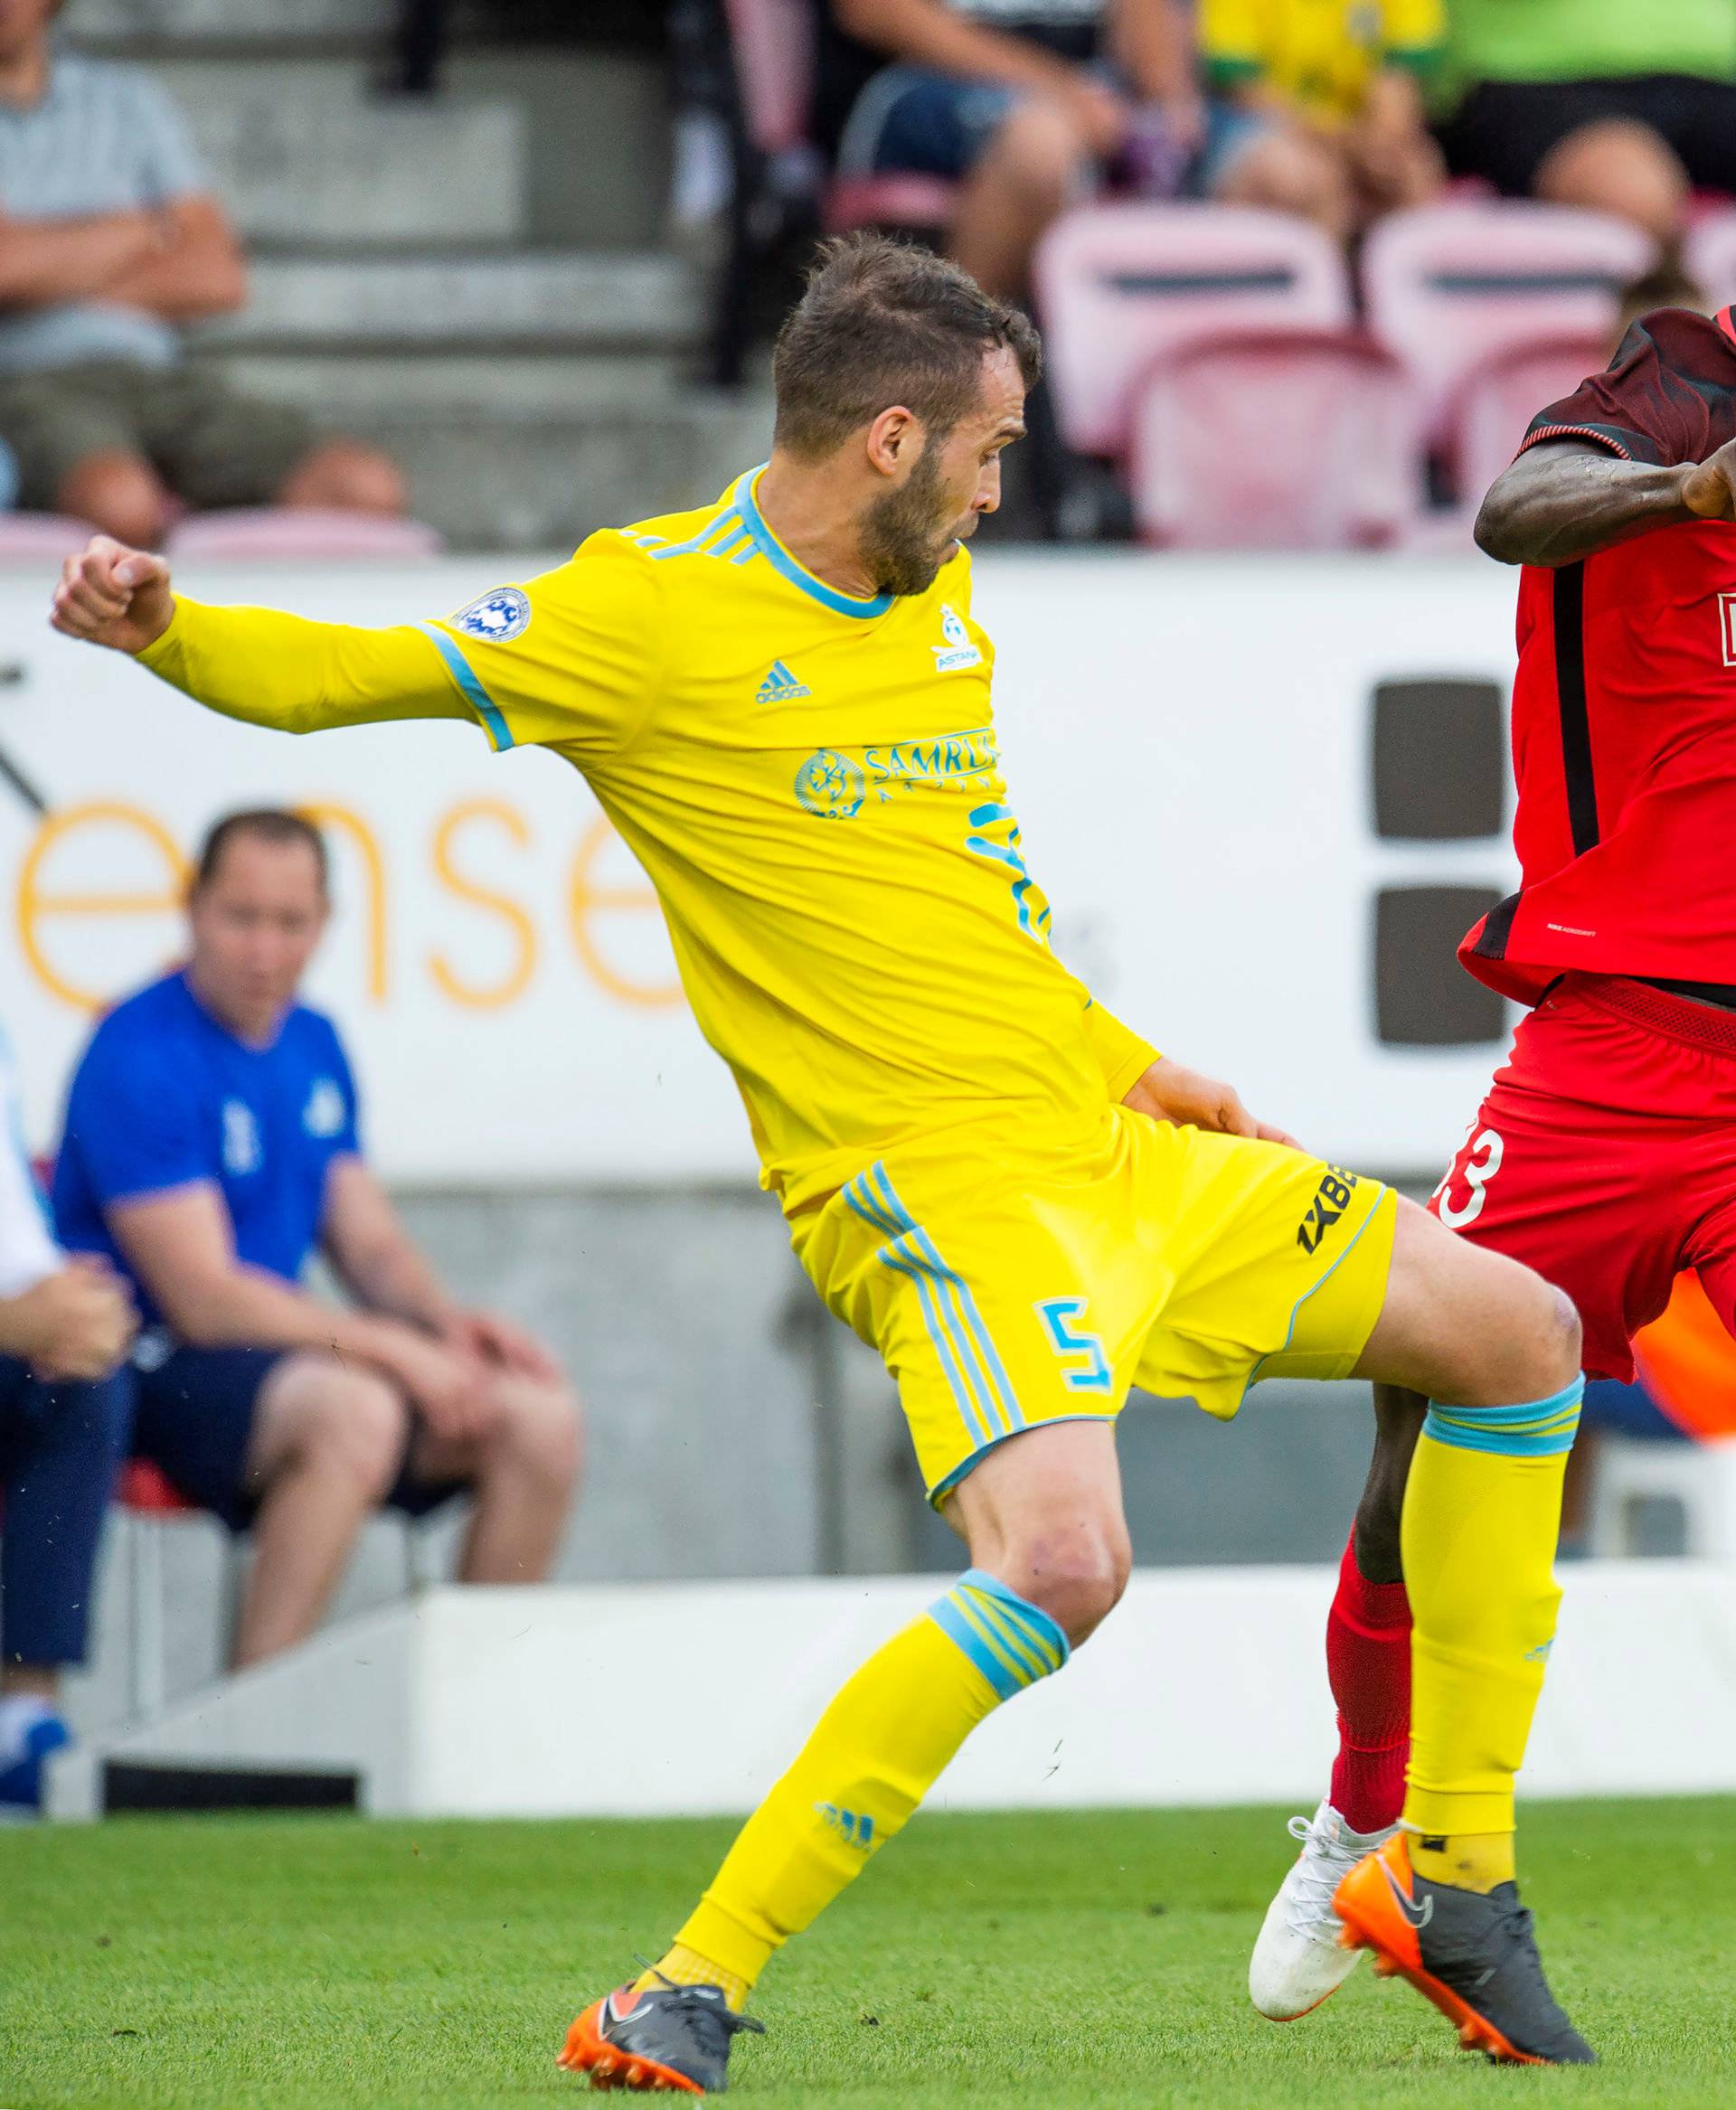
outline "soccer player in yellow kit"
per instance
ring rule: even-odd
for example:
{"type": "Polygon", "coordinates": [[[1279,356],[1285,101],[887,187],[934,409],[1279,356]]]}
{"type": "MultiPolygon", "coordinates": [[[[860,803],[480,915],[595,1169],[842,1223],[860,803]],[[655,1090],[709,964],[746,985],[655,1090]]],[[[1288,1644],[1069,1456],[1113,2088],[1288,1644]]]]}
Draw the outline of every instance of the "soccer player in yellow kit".
{"type": "Polygon", "coordinates": [[[868,237],[831,246],[778,340],[774,454],[709,507],[594,535],[570,563],[429,623],[371,631],[176,598],[163,560],[99,539],[66,567],[52,617],[61,630],[124,650],[217,711],[297,732],[394,718],[476,718],[495,748],[547,744],[576,764],[657,887],[694,1015],[739,1081],[760,1158],[803,1266],[828,1306],[879,1348],[898,1386],[930,1497],[968,1544],[968,1571],[844,1685],[656,1968],[583,2011],[561,2062],[613,2086],[721,2088],[750,1989],[779,1944],[806,1926],[897,1832],[976,1722],[1064,1663],[1117,1603],[1130,1565],[1115,1456],[1115,1420],[1133,1382],[1229,1417],[1261,1375],[1363,1376],[1424,1390],[1436,1404],[1411,1472],[1403,1529],[1418,1651],[1409,1832],[1345,1882],[1349,1923],[1498,2056],[1543,2060],[1590,2057],[1549,1995],[1512,1884],[1513,1794],[1558,1599],[1551,1575],[1563,1455],[1579,1409],[1578,1325],[1569,1305],[1521,1266],[1466,1243],[1374,1182],[1318,1162],[1250,1121],[1232,1092],[1158,1054],[1102,1008],[1058,959],[1003,779],[989,697],[994,647],[974,619],[965,535],[999,500],[999,451],[1015,438],[1041,354],[1029,323],[926,251],[868,237]]]}

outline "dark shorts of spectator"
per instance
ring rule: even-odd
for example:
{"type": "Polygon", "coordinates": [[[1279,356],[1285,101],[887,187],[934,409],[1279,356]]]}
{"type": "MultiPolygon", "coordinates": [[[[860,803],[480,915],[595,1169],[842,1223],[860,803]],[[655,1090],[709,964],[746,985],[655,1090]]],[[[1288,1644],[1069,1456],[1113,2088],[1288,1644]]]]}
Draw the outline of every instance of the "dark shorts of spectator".
{"type": "MultiPolygon", "coordinates": [[[[257,1513],[261,1495],[246,1485],[246,1465],[260,1392],[274,1370],[292,1352],[244,1347],[208,1349],[179,1346],[155,1331],[144,1335],[135,1354],[137,1398],[133,1453],[154,1462],[184,1497],[213,1514],[231,1531],[246,1530],[257,1513]]],[[[412,1428],[396,1481],[382,1504],[413,1517],[424,1516],[467,1488],[466,1483],[422,1481],[412,1476],[410,1465],[412,1428]]]]}
{"type": "Polygon", "coordinates": [[[124,361],[100,361],[24,374],[0,376],[0,436],[17,458],[20,504],[27,510],[57,511],[65,479],[80,462],[97,453],[118,451],[148,459],[175,495],[198,510],[270,504],[292,472],[319,441],[318,430],[306,413],[292,406],[240,394],[215,371],[192,363],[157,369],[124,361]]]}
{"type": "MultiPolygon", "coordinates": [[[[837,154],[838,173],[844,176],[898,174],[922,174],[957,183],[967,175],[1021,99],[1023,91],[1002,84],[973,81],[915,67],[894,65],[882,69],[864,86],[844,126],[837,154]]],[[[1177,194],[1202,197],[1211,194],[1234,161],[1269,128],[1265,118],[1224,102],[1209,104],[1205,137],[1183,173],[1177,194]]]]}
{"type": "Polygon", "coordinates": [[[1687,76],[1660,75],[1635,78],[1544,83],[1486,82],[1472,89],[1439,134],[1452,174],[1488,180],[1505,196],[1532,195],[1540,168],[1552,151],[1576,130],[1614,119],[1635,121],[1655,129],[1675,151],[1695,188],[1736,192],[1736,85],[1687,76]]]}

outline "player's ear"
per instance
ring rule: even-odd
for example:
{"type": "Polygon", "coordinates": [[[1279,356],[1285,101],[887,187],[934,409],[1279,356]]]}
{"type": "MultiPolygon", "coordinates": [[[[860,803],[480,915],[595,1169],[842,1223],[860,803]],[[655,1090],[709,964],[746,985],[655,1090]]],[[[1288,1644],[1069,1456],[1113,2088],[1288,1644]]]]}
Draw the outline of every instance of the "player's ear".
{"type": "Polygon", "coordinates": [[[904,406],[894,406],[880,412],[866,431],[866,456],[871,466],[881,475],[895,478],[914,455],[920,453],[921,428],[913,414],[904,406]]]}

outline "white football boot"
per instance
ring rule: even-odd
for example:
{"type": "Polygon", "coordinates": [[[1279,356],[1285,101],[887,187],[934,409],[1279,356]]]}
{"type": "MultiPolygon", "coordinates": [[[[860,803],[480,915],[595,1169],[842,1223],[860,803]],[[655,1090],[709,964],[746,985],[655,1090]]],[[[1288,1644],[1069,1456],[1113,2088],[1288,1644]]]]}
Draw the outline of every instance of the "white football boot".
{"type": "Polygon", "coordinates": [[[1251,2002],[1261,2014],[1275,2021],[1295,2020],[1307,2013],[1329,1997],[1354,1968],[1362,1952],[1338,1945],[1341,1924],[1331,1904],[1338,1884],[1354,1865],[1391,1838],[1396,1825],[1365,1835],[1352,1831],[1338,1812],[1323,1799],[1312,1820],[1298,1815],[1289,1819],[1288,1829],[1302,1849],[1269,1907],[1250,1959],[1249,1982],[1251,2002]]]}

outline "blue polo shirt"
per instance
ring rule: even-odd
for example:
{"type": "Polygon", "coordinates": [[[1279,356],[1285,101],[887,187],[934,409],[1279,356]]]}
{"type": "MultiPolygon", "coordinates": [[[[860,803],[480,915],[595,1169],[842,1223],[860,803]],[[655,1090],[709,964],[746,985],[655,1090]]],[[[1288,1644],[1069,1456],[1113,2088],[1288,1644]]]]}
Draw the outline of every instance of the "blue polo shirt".
{"type": "MultiPolygon", "coordinates": [[[[73,1077],[52,1195],[59,1238],[68,1250],[105,1253],[131,1278],[130,1269],[108,1228],[105,1211],[113,1204],[202,1182],[217,1187],[228,1210],[238,1258],[293,1283],[319,1243],[329,1167],[338,1156],[359,1154],[357,1096],[352,1072],[335,1027],[325,1015],[299,1004],[288,1013],[269,1047],[244,1043],[202,1006],[183,974],[177,971],[122,1003],[99,1024],[73,1077]]],[[[161,1316],[134,1277],[142,1314],[161,1316]]]]}

